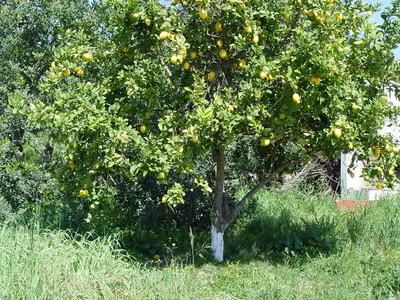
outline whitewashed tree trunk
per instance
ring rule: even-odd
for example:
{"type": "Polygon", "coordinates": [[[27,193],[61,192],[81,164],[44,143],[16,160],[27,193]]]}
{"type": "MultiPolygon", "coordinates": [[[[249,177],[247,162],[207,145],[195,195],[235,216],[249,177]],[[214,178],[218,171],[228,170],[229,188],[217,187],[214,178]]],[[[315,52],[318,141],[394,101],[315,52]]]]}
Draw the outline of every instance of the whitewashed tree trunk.
{"type": "Polygon", "coordinates": [[[218,232],[216,227],[213,225],[212,224],[211,237],[211,245],[212,255],[219,261],[217,262],[221,262],[223,261],[224,247],[224,239],[223,241],[224,232],[218,232]]]}

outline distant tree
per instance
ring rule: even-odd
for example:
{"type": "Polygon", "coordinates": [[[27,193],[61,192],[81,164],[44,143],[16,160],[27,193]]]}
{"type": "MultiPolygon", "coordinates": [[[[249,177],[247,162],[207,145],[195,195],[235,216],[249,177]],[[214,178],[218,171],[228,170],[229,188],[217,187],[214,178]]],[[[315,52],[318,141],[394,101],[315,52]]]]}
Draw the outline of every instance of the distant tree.
{"type": "Polygon", "coordinates": [[[0,2],[0,141],[6,141],[0,144],[0,195],[13,204],[14,208],[20,206],[25,200],[36,199],[45,182],[46,175],[44,170],[39,170],[42,163],[51,161],[52,149],[51,137],[47,136],[28,124],[25,116],[20,113],[27,109],[29,103],[35,103],[41,101],[47,102],[46,98],[42,96],[39,90],[39,83],[53,60],[55,50],[61,43],[59,36],[67,29],[85,28],[90,29],[91,16],[91,8],[85,0],[71,1],[62,0],[46,1],[36,0],[30,1],[9,0],[0,2]],[[29,164],[33,162],[39,163],[36,167],[29,164]]]}

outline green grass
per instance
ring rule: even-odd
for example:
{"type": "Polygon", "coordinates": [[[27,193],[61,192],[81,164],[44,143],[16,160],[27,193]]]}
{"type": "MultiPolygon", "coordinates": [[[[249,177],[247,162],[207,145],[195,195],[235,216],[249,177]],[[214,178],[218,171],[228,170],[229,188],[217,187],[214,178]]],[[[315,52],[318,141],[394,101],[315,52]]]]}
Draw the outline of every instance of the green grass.
{"type": "Polygon", "coordinates": [[[256,201],[239,218],[226,234],[228,262],[220,265],[205,261],[196,266],[186,265],[177,261],[139,262],[123,253],[114,238],[93,239],[89,237],[75,236],[66,232],[39,230],[36,226],[0,225],[0,299],[383,299],[400,297],[400,198],[382,200],[365,210],[355,213],[341,213],[336,211],[333,199],[322,195],[310,196],[297,190],[285,193],[271,192],[260,194],[256,201]]]}

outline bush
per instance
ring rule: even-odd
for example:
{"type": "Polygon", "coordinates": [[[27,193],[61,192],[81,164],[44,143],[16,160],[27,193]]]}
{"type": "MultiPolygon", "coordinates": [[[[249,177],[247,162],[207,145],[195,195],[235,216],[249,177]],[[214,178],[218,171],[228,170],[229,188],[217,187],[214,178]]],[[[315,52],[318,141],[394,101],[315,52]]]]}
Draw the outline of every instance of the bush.
{"type": "Polygon", "coordinates": [[[11,217],[12,213],[12,208],[10,204],[6,201],[4,197],[0,196],[0,222],[3,221],[4,221],[11,217]]]}

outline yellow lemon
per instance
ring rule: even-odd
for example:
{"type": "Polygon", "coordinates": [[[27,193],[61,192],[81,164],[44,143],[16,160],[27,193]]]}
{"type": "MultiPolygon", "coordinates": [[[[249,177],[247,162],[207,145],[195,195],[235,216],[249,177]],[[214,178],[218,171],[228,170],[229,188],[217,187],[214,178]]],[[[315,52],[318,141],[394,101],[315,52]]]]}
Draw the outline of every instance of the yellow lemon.
{"type": "Polygon", "coordinates": [[[246,67],[246,61],[242,59],[240,61],[239,59],[238,65],[240,69],[244,70],[246,67]]]}
{"type": "Polygon", "coordinates": [[[141,125],[140,127],[140,131],[142,134],[146,133],[147,129],[146,125],[141,125]]]}
{"type": "Polygon", "coordinates": [[[348,149],[351,150],[355,147],[354,146],[352,142],[349,142],[348,145],[348,149]]]}
{"type": "Polygon", "coordinates": [[[221,32],[222,30],[222,23],[220,22],[218,22],[215,24],[215,28],[216,32],[221,32]]]}
{"type": "Polygon", "coordinates": [[[319,86],[321,81],[321,78],[317,77],[312,77],[311,80],[315,85],[319,86]]]}
{"type": "Polygon", "coordinates": [[[88,192],[85,188],[85,190],[80,190],[79,192],[79,196],[84,197],[88,196],[88,192]]]}
{"type": "Polygon", "coordinates": [[[82,67],[78,67],[77,69],[76,67],[76,72],[77,76],[81,77],[82,75],[83,77],[84,71],[82,67]]]}
{"type": "Polygon", "coordinates": [[[258,44],[259,42],[259,36],[258,35],[254,35],[252,39],[252,43],[254,44],[258,44]]]}
{"type": "Polygon", "coordinates": [[[297,104],[299,104],[301,100],[301,98],[299,94],[298,93],[294,93],[292,97],[293,101],[297,104]]]}
{"type": "Polygon", "coordinates": [[[214,80],[216,76],[216,73],[214,71],[210,71],[212,72],[209,72],[207,78],[209,82],[215,81],[214,80]]]}
{"type": "Polygon", "coordinates": [[[69,77],[70,75],[70,71],[71,70],[67,69],[63,71],[62,74],[64,77],[69,77]]]}
{"type": "Polygon", "coordinates": [[[168,38],[169,34],[168,32],[164,31],[162,32],[161,32],[159,37],[160,37],[161,40],[164,40],[168,38]]]}
{"type": "Polygon", "coordinates": [[[94,61],[93,56],[89,53],[85,53],[84,55],[83,53],[83,57],[88,63],[92,63],[94,61]]]}
{"type": "Polygon", "coordinates": [[[343,20],[343,16],[341,12],[335,12],[335,16],[337,20],[342,21],[343,20]]]}
{"type": "Polygon", "coordinates": [[[261,140],[260,145],[261,146],[266,146],[270,145],[270,139],[266,138],[265,138],[261,140]]]}
{"type": "Polygon", "coordinates": [[[187,62],[185,62],[183,67],[184,67],[185,70],[189,70],[190,68],[190,64],[187,62]]]}
{"type": "Polygon", "coordinates": [[[381,149],[377,147],[378,148],[373,149],[373,154],[375,157],[379,157],[381,152],[381,149]]]}
{"type": "Polygon", "coordinates": [[[207,10],[206,10],[202,8],[199,9],[199,14],[200,18],[204,20],[205,19],[206,19],[208,14],[207,10]]]}
{"type": "Polygon", "coordinates": [[[333,133],[336,138],[340,138],[342,134],[342,133],[341,129],[337,128],[335,129],[334,129],[333,133]]]}
{"type": "Polygon", "coordinates": [[[222,48],[219,52],[219,55],[221,59],[226,59],[228,56],[227,51],[223,49],[222,48]]]}

